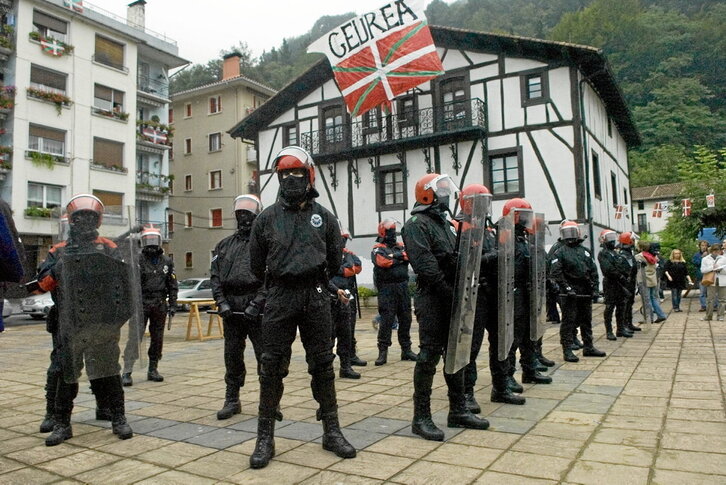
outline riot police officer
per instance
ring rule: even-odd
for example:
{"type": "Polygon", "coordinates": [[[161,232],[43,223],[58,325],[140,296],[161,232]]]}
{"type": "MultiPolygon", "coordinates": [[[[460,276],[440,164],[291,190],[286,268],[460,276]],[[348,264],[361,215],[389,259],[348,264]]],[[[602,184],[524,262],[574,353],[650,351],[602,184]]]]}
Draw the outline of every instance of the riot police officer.
{"type": "Polygon", "coordinates": [[[625,300],[625,306],[623,311],[624,317],[624,322],[623,335],[617,334],[615,335],[626,337],[625,331],[632,333],[643,330],[638,326],[633,325],[632,316],[633,318],[633,307],[635,299],[635,290],[637,286],[638,272],[638,266],[633,251],[636,239],[635,233],[631,232],[624,232],[619,235],[618,242],[620,256],[625,259],[627,266],[623,266],[623,274],[625,277],[625,288],[628,292],[628,296],[625,300]]]}
{"type": "Polygon", "coordinates": [[[573,332],[575,325],[579,322],[583,343],[583,356],[590,357],[603,357],[607,354],[594,347],[592,331],[592,300],[598,289],[599,279],[597,268],[589,251],[583,247],[579,227],[574,221],[565,221],[560,228],[560,232],[564,245],[553,255],[551,275],[558,284],[563,295],[563,321],[560,328],[560,338],[563,349],[564,359],[569,362],[578,362],[579,358],[572,352],[573,332]]]}
{"type": "Polygon", "coordinates": [[[601,245],[601,250],[598,255],[598,260],[603,277],[603,290],[605,307],[604,312],[604,322],[607,340],[618,340],[613,332],[612,323],[613,311],[615,314],[617,336],[629,338],[634,335],[625,327],[625,314],[626,302],[630,295],[627,289],[628,282],[627,275],[629,267],[626,259],[615,250],[618,235],[615,231],[606,229],[602,231],[599,238],[601,245]]]}
{"type": "MultiPolygon", "coordinates": [[[[479,281],[471,351],[469,364],[465,367],[465,395],[467,408],[473,413],[477,414],[481,412],[481,408],[474,396],[474,389],[478,376],[476,360],[483,343],[484,334],[486,329],[489,345],[489,367],[492,379],[491,401],[510,404],[521,405],[526,402],[525,398],[515,394],[509,389],[507,380],[509,367],[509,359],[499,360],[497,350],[499,345],[498,322],[498,262],[496,242],[493,230],[486,230],[482,243],[482,255],[480,264],[479,281]]],[[[487,215],[491,207],[491,194],[485,186],[480,184],[470,184],[463,188],[460,194],[461,217],[456,217],[465,224],[472,211],[472,207],[470,197],[476,194],[488,195],[487,200],[487,215]]]]}
{"type": "Polygon", "coordinates": [[[223,420],[241,412],[240,389],[244,386],[246,374],[244,355],[247,336],[250,340],[259,367],[261,352],[261,343],[259,339],[259,315],[264,303],[265,296],[262,281],[253,274],[250,267],[249,243],[251,229],[254,221],[262,210],[262,205],[257,195],[245,194],[235,198],[233,206],[237,229],[234,234],[223,239],[216,245],[210,269],[210,281],[213,297],[217,305],[218,311],[224,322],[225,401],[222,408],[217,413],[217,419],[223,420]]]}
{"type": "MultiPolygon", "coordinates": [[[[412,432],[428,440],[443,441],[444,433],[432,422],[430,400],[433,380],[438,362],[446,350],[454,295],[453,288],[456,270],[456,235],[453,227],[447,218],[449,199],[457,190],[450,176],[431,173],[420,178],[415,185],[416,204],[411,212],[411,217],[402,228],[402,236],[413,269],[417,276],[417,290],[414,298],[416,315],[419,325],[420,351],[414,370],[414,415],[412,423],[412,432]]],[[[489,427],[488,421],[477,416],[467,409],[464,391],[464,368],[453,374],[444,374],[447,385],[450,406],[447,421],[448,427],[459,427],[484,430],[489,427]]]]}
{"type": "Polygon", "coordinates": [[[516,349],[520,350],[520,362],[522,369],[522,382],[527,383],[548,384],[552,383],[552,377],[541,375],[537,367],[537,344],[530,339],[530,292],[536,290],[530,287],[530,272],[532,271],[528,238],[534,227],[534,215],[531,204],[523,198],[515,198],[507,201],[503,206],[502,215],[507,216],[512,212],[515,226],[514,291],[514,341],[509,354],[508,379],[508,388],[514,392],[522,393],[523,389],[514,377],[516,366],[516,349]]]}
{"type": "MultiPolygon", "coordinates": [[[[141,257],[139,262],[143,308],[143,326],[137,330],[139,339],[143,338],[147,322],[151,338],[148,353],[149,360],[147,376],[147,380],[155,382],[163,382],[164,378],[158,371],[158,363],[162,357],[163,342],[166,317],[175,315],[178,286],[172,259],[165,255],[161,247],[162,237],[158,228],[149,225],[141,231],[141,257]]],[[[139,358],[132,349],[138,349],[134,342],[128,342],[124,352],[124,368],[122,376],[122,385],[127,386],[133,386],[132,371],[134,362],[139,358]]]]}
{"type": "Polygon", "coordinates": [[[66,207],[70,227],[68,240],[55,245],[41,265],[38,276],[38,287],[44,291],[50,291],[59,313],[63,315],[62,322],[64,333],[58,340],[58,362],[62,378],[58,379],[55,391],[54,414],[54,424],[52,432],[45,440],[46,446],[55,446],[72,437],[73,433],[70,421],[74,400],[78,392],[78,382],[84,361],[92,362],[93,366],[87,369],[92,389],[100,408],[111,410],[112,432],[122,439],[132,438],[133,433],[125,418],[124,394],[120,379],[118,359],[119,353],[120,326],[104,322],[92,329],[76,329],[75,322],[65,320],[75,302],[69,301],[71,292],[65,279],[67,270],[63,268],[64,255],[99,253],[120,261],[121,256],[114,242],[98,235],[104,211],[103,203],[93,195],[80,194],[71,198],[66,207]],[[74,332],[87,331],[82,335],[74,335],[74,332]]]}
{"type": "MultiPolygon", "coordinates": [[[[344,303],[335,295],[335,299],[332,303],[333,333],[333,338],[337,343],[337,354],[340,360],[340,367],[339,376],[343,378],[358,379],[362,376],[352,368],[351,363],[353,352],[353,330],[352,321],[355,317],[356,308],[354,300],[344,303]]],[[[342,262],[331,282],[336,289],[346,290],[351,294],[356,291],[355,276],[361,272],[362,268],[360,258],[347,248],[343,246],[342,253],[342,262]]],[[[341,228],[341,234],[344,246],[351,237],[350,233],[347,229],[341,228]]]]}
{"type": "Polygon", "coordinates": [[[409,260],[403,243],[397,241],[396,233],[397,225],[395,219],[387,218],[378,224],[378,237],[372,251],[371,256],[374,266],[374,283],[378,291],[378,312],[381,318],[378,328],[378,345],[379,355],[374,364],[378,366],[387,363],[388,349],[392,343],[391,338],[394,324],[398,319],[398,341],[401,348],[401,360],[416,361],[418,355],[411,350],[410,328],[412,319],[410,298],[408,286],[409,277],[408,272],[409,260]]]}
{"type": "MultiPolygon", "coordinates": [[[[290,146],[283,149],[275,158],[274,165],[280,185],[279,200],[259,215],[252,229],[250,241],[250,260],[252,273],[261,281],[266,280],[268,290],[261,330],[263,352],[260,367],[260,397],[257,442],[249,463],[253,469],[265,467],[274,455],[274,416],[283,393],[283,378],[287,375],[290,361],[290,349],[298,328],[306,354],[313,396],[319,404],[317,418],[323,422],[322,448],[333,452],[341,458],[354,458],[357,452],[344,437],[340,429],[334,380],[330,302],[328,291],[331,276],[341,265],[342,241],[338,222],[334,215],[314,200],[319,195],[315,188],[315,171],[313,159],[303,148],[290,146]]],[[[338,288],[337,293],[343,303],[348,302],[344,290],[338,288]]]]}

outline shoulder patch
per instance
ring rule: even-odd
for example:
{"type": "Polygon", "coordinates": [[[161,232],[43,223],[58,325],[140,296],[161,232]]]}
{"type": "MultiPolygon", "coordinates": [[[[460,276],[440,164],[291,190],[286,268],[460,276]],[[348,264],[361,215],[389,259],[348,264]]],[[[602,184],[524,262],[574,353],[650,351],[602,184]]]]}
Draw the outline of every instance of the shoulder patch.
{"type": "Polygon", "coordinates": [[[312,226],[316,228],[320,228],[321,227],[323,222],[322,217],[318,214],[316,213],[311,216],[310,222],[312,226]]]}

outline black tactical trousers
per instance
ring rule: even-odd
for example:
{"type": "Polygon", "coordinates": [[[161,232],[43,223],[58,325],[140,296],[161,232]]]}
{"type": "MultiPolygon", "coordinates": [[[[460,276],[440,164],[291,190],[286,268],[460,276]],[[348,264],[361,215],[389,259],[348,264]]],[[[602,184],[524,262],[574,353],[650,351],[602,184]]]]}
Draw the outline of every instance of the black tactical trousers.
{"type": "Polygon", "coordinates": [[[559,323],[561,320],[559,311],[557,305],[558,301],[559,289],[556,285],[551,283],[548,281],[546,288],[546,317],[548,321],[559,323]]]}
{"type": "MultiPolygon", "coordinates": [[[[417,290],[415,297],[415,313],[419,325],[420,351],[414,370],[414,401],[428,402],[430,398],[433,380],[439,360],[445,353],[447,346],[452,302],[447,300],[437,289],[425,287],[417,290]]],[[[455,403],[458,408],[464,406],[464,372],[460,371],[454,374],[445,374],[450,402],[455,403]]]]}
{"type": "Polygon", "coordinates": [[[125,346],[123,356],[124,364],[124,372],[131,372],[133,364],[139,359],[139,345],[143,339],[146,329],[147,323],[150,334],[150,342],[148,352],[149,361],[159,362],[162,357],[163,343],[168,307],[166,301],[146,301],[143,305],[143,324],[133,329],[133,319],[129,323],[129,339],[125,346]],[[138,341],[134,342],[130,337],[133,333],[137,335],[138,341]]]}
{"type": "Polygon", "coordinates": [[[337,299],[331,304],[332,318],[332,337],[333,341],[337,341],[336,353],[341,360],[341,363],[348,360],[352,355],[352,341],[353,343],[351,320],[351,306],[354,302],[349,302],[349,304],[344,304],[337,299]]]}
{"type": "Polygon", "coordinates": [[[535,369],[535,354],[536,342],[533,342],[530,337],[530,304],[528,292],[515,289],[514,298],[515,311],[514,312],[514,340],[508,356],[508,375],[513,376],[516,369],[516,350],[519,349],[520,353],[520,363],[523,373],[534,373],[535,369]]]}
{"type": "Polygon", "coordinates": [[[392,328],[397,317],[398,319],[398,342],[403,350],[407,350],[411,348],[411,340],[410,331],[412,318],[411,309],[411,305],[407,282],[401,282],[399,283],[388,283],[380,285],[378,296],[378,311],[381,317],[381,321],[378,330],[378,348],[382,350],[386,349],[392,345],[392,328]]]}
{"type": "Polygon", "coordinates": [[[47,377],[45,389],[46,393],[46,401],[47,413],[53,414],[55,409],[55,402],[58,386],[62,380],[62,369],[59,351],[60,345],[60,339],[58,335],[57,329],[56,327],[51,335],[53,347],[50,356],[50,363],[47,372],[47,377]]]}
{"type": "Polygon", "coordinates": [[[573,342],[574,333],[579,324],[581,335],[585,348],[592,347],[593,343],[592,330],[592,297],[583,295],[571,296],[562,297],[561,303],[563,312],[563,320],[560,329],[560,341],[564,349],[569,349],[573,342]]]}
{"type": "Polygon", "coordinates": [[[636,284],[632,284],[627,286],[630,294],[628,298],[624,299],[624,306],[623,311],[624,317],[624,321],[626,325],[632,325],[633,306],[635,300],[636,284]]]}
{"type": "Polygon", "coordinates": [[[617,328],[621,328],[625,322],[625,312],[627,304],[626,296],[618,284],[611,284],[606,280],[603,284],[604,302],[605,306],[604,311],[604,320],[606,327],[612,324],[613,312],[615,316],[617,328]]]}
{"type": "Polygon", "coordinates": [[[241,315],[232,315],[224,320],[224,346],[225,380],[226,385],[234,389],[238,389],[244,386],[246,375],[246,368],[244,360],[244,353],[246,346],[246,341],[249,336],[255,356],[259,374],[259,364],[261,356],[261,344],[259,340],[259,322],[252,322],[241,315]]]}
{"type": "Polygon", "coordinates": [[[306,355],[313,396],[319,404],[322,415],[338,410],[334,383],[332,331],[330,297],[326,286],[316,285],[299,288],[272,286],[269,289],[260,331],[263,348],[260,367],[260,394],[259,417],[273,419],[283,393],[283,379],[288,373],[292,347],[298,328],[306,355]]]}
{"type": "Polygon", "coordinates": [[[508,360],[498,361],[498,347],[499,343],[498,332],[498,315],[496,307],[496,300],[490,304],[488,299],[483,293],[481,289],[478,298],[472,338],[472,348],[469,364],[464,368],[465,392],[472,392],[478,377],[476,361],[482,345],[485,329],[488,335],[489,349],[489,367],[492,378],[492,383],[495,390],[504,390],[508,373],[508,360]]]}

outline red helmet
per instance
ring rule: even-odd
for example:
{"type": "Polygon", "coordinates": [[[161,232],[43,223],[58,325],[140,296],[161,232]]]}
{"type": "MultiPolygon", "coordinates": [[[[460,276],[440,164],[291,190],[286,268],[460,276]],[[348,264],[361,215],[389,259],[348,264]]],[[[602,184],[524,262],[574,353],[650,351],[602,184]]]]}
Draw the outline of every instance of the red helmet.
{"type": "Polygon", "coordinates": [[[602,244],[609,242],[615,242],[618,240],[618,236],[616,232],[612,230],[608,229],[604,229],[600,234],[599,238],[599,242],[602,244]]]}
{"type": "Polygon", "coordinates": [[[579,225],[575,222],[570,220],[564,220],[560,225],[560,235],[562,240],[571,239],[579,239],[581,238],[579,225]]]}
{"type": "Polygon", "coordinates": [[[514,198],[507,201],[504,205],[502,211],[502,215],[505,216],[509,215],[513,210],[514,214],[514,223],[523,225],[530,229],[533,227],[534,220],[534,216],[531,204],[526,199],[520,198],[514,198]]]}
{"type": "Polygon", "coordinates": [[[631,246],[634,245],[636,239],[634,233],[630,232],[625,232],[621,233],[618,240],[621,245],[627,245],[631,246]]]}
{"type": "Polygon", "coordinates": [[[74,214],[85,211],[92,212],[97,215],[96,228],[100,227],[102,220],[104,209],[103,203],[95,196],[88,194],[78,194],[71,198],[66,207],[66,213],[72,224],[74,214]]]}
{"type": "Polygon", "coordinates": [[[141,236],[141,244],[142,248],[150,246],[161,246],[162,238],[161,233],[159,229],[150,224],[142,229],[141,236]]]}
{"type": "Polygon", "coordinates": [[[458,190],[452,179],[446,174],[429,173],[420,178],[416,183],[415,188],[415,197],[417,202],[421,204],[428,205],[432,204],[437,198],[451,195],[457,192],[458,190]]]}
{"type": "Polygon", "coordinates": [[[245,210],[250,212],[255,215],[259,215],[263,208],[262,204],[260,200],[256,195],[250,194],[245,194],[239,196],[235,198],[234,203],[234,212],[241,210],[245,210]]]}
{"type": "Polygon", "coordinates": [[[297,146],[289,146],[282,149],[277,155],[273,165],[276,172],[294,169],[303,169],[307,171],[309,179],[310,185],[314,187],[315,183],[315,169],[314,162],[310,154],[302,148],[297,146]]]}
{"type": "Polygon", "coordinates": [[[459,195],[461,209],[464,214],[470,215],[472,212],[472,199],[474,195],[483,194],[489,196],[486,197],[487,203],[486,211],[489,215],[491,207],[491,194],[487,187],[481,184],[470,184],[463,188],[459,195]]]}
{"type": "Polygon", "coordinates": [[[387,218],[382,221],[378,224],[378,233],[379,237],[384,238],[387,230],[394,229],[394,231],[397,227],[397,221],[391,218],[387,218]]]}

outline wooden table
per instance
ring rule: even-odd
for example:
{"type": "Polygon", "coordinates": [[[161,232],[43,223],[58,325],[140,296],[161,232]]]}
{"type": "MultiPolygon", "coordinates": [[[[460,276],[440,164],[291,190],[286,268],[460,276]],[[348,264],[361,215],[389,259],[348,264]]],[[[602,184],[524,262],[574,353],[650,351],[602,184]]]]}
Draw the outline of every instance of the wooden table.
{"type": "Polygon", "coordinates": [[[177,300],[177,305],[189,305],[189,315],[187,325],[186,340],[197,340],[201,341],[213,339],[223,338],[223,320],[216,314],[209,314],[207,330],[206,334],[203,333],[199,307],[209,306],[216,311],[216,302],[213,300],[197,299],[181,299],[177,300]],[[215,321],[217,326],[218,331],[218,335],[212,335],[212,328],[215,321]],[[197,335],[193,337],[192,332],[193,327],[196,327],[196,331],[197,335]]]}

